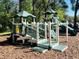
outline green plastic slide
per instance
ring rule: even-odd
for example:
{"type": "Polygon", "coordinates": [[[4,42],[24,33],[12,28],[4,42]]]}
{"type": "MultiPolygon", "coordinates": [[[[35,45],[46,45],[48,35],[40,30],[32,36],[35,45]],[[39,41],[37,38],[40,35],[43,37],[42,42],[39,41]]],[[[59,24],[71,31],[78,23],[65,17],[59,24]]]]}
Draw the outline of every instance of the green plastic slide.
{"type": "MultiPolygon", "coordinates": [[[[72,36],[76,36],[77,35],[77,31],[74,29],[68,26],[68,33],[72,36]]],[[[59,26],[61,27],[60,33],[61,31],[61,33],[65,33],[66,31],[66,26],[64,25],[59,26]]]]}
{"type": "Polygon", "coordinates": [[[68,33],[72,36],[76,36],[77,35],[77,31],[75,29],[71,30],[72,29],[68,28],[68,33]]]}

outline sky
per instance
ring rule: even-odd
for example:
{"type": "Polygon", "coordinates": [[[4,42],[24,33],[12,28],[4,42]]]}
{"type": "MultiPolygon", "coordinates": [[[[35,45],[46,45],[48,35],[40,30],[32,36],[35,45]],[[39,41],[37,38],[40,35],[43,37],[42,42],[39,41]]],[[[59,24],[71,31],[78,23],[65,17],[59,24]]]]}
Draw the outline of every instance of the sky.
{"type": "MultiPolygon", "coordinates": [[[[70,16],[74,16],[74,11],[71,10],[72,6],[71,8],[71,4],[70,0],[65,0],[66,4],[67,2],[68,8],[66,12],[66,15],[70,16]]],[[[18,2],[20,0],[14,0],[12,1],[18,2]]],[[[78,16],[79,14],[79,10],[77,14],[78,16]]]]}
{"type": "MultiPolygon", "coordinates": [[[[68,8],[66,14],[70,16],[74,16],[74,11],[71,10],[72,6],[71,8],[71,4],[70,0],[65,0],[66,4],[67,2],[68,8]]],[[[79,10],[77,14],[78,16],[79,14],[79,10]]]]}

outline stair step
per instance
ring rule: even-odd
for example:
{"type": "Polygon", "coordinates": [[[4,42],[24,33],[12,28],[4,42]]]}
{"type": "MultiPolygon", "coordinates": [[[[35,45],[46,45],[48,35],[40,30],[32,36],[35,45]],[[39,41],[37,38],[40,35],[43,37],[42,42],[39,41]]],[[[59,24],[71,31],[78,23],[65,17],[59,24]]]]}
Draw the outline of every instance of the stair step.
{"type": "Polygon", "coordinates": [[[48,49],[46,49],[36,46],[38,47],[33,47],[32,50],[35,51],[42,53],[44,53],[48,51],[48,49]]]}
{"type": "Polygon", "coordinates": [[[46,39],[40,39],[38,43],[39,44],[44,44],[48,42],[48,40],[46,39]]]}
{"type": "Polygon", "coordinates": [[[58,43],[54,43],[48,44],[50,43],[46,43],[42,44],[38,44],[38,46],[44,48],[48,49],[50,47],[51,48],[55,48],[53,47],[58,46],[58,43]]]}
{"type": "Polygon", "coordinates": [[[29,40],[28,42],[36,43],[39,44],[43,44],[47,43],[47,39],[40,39],[37,43],[37,40],[33,39],[35,40],[29,40]]]}
{"type": "Polygon", "coordinates": [[[56,46],[51,49],[56,50],[61,52],[63,52],[69,47],[65,44],[60,44],[56,46]]]}
{"type": "Polygon", "coordinates": [[[50,47],[51,45],[51,48],[53,48],[59,45],[59,43],[53,43],[55,42],[51,43],[50,47]]]}
{"type": "Polygon", "coordinates": [[[38,44],[39,47],[48,49],[49,48],[49,44],[48,43],[46,44],[38,44]]]}

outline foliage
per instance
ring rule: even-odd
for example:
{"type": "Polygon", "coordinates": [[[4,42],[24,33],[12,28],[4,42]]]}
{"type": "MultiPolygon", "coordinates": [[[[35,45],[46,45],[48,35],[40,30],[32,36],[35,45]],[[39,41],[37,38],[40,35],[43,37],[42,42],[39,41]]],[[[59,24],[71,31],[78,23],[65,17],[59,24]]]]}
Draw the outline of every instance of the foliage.
{"type": "Polygon", "coordinates": [[[60,21],[63,21],[65,18],[64,19],[65,15],[64,9],[60,8],[56,9],[56,10],[58,14],[57,14],[59,18],[60,21]]]}
{"type": "Polygon", "coordinates": [[[32,11],[32,0],[23,0],[21,4],[22,5],[22,9],[27,11],[30,12],[32,11]]]}
{"type": "Polygon", "coordinates": [[[62,8],[63,4],[64,2],[65,4],[64,0],[62,0],[60,1],[59,5],[53,2],[51,5],[53,10],[55,10],[57,12],[57,16],[58,16],[60,21],[65,21],[65,9],[67,8],[63,7],[62,8]],[[62,6],[60,6],[60,3],[61,3],[62,6]]]}
{"type": "MultiPolygon", "coordinates": [[[[57,11],[58,13],[58,15],[60,19],[64,19],[65,12],[64,14],[65,10],[64,10],[66,6],[66,2],[65,4],[64,0],[59,0],[59,1],[59,3],[57,3],[58,0],[56,0],[53,2],[48,1],[50,0],[23,0],[21,4],[22,8],[22,9],[34,14],[36,17],[37,21],[43,20],[44,16],[45,16],[44,13],[48,8],[48,6],[51,6],[53,10],[57,11]],[[34,10],[33,12],[33,7],[34,6],[34,10]],[[34,5],[33,5],[33,1],[34,1],[34,5]],[[64,7],[64,5],[65,5],[65,6],[64,7]],[[60,14],[62,15],[59,15],[60,14]]],[[[53,1],[53,0],[52,0],[52,1],[53,1]]]]}
{"type": "MultiPolygon", "coordinates": [[[[35,16],[36,16],[36,19],[37,21],[40,21],[40,20],[45,20],[43,19],[45,16],[44,12],[48,9],[48,6],[51,6],[53,10],[57,11],[58,15],[59,16],[60,20],[64,20],[64,15],[65,15],[65,8],[63,6],[64,3],[66,5],[65,3],[64,0],[59,0],[59,3],[57,3],[58,0],[55,1],[55,0],[54,0],[54,2],[51,3],[51,2],[49,2],[49,0],[22,0],[21,5],[23,10],[28,11],[28,12],[33,14],[34,13],[35,16]],[[33,1],[34,1],[34,12],[33,12],[33,1]]],[[[17,4],[14,3],[13,1],[10,0],[0,0],[0,20],[1,21],[0,24],[2,24],[2,28],[0,27],[1,28],[0,31],[3,31],[6,30],[7,26],[9,26],[11,29],[12,26],[10,21],[12,19],[12,17],[16,15],[16,12],[17,12],[17,4]]],[[[53,1],[53,0],[52,0],[53,1]]]]}
{"type": "Polygon", "coordinates": [[[12,2],[9,1],[11,0],[1,0],[0,3],[0,23],[2,26],[0,29],[0,31],[6,31],[7,30],[7,26],[11,27],[11,25],[9,24],[11,24],[9,20],[11,19],[13,13],[11,12],[10,12],[13,5],[12,6],[12,2]]]}

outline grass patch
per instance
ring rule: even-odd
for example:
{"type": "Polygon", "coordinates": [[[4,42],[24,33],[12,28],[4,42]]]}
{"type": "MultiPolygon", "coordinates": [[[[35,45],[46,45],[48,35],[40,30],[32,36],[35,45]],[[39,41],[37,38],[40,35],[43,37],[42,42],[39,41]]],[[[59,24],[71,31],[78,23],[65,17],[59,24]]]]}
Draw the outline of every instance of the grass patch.
{"type": "Polygon", "coordinates": [[[12,33],[10,32],[4,32],[0,33],[0,35],[8,35],[12,33]]]}

